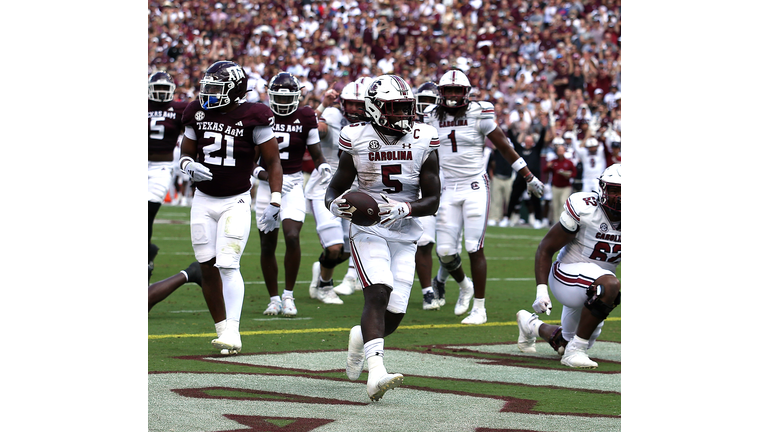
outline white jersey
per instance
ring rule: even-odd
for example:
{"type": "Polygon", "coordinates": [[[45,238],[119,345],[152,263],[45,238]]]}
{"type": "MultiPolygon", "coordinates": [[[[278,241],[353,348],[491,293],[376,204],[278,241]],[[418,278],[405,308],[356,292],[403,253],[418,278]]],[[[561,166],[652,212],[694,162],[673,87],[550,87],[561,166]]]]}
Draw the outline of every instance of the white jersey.
{"type": "Polygon", "coordinates": [[[329,107],[323,111],[318,121],[323,121],[328,125],[327,133],[324,138],[320,140],[321,148],[324,157],[334,173],[338,166],[339,152],[338,141],[340,132],[342,128],[350,124],[350,123],[337,107],[329,107]]]}
{"type": "Polygon", "coordinates": [[[497,127],[494,108],[491,103],[483,101],[471,101],[464,117],[455,118],[448,113],[445,120],[439,121],[436,115],[436,106],[430,106],[426,112],[424,122],[436,128],[439,135],[440,146],[439,151],[440,165],[447,184],[472,178],[486,172],[486,167],[484,155],[485,137],[497,127]]]}
{"type": "Polygon", "coordinates": [[[583,170],[582,179],[584,187],[582,191],[586,192],[597,191],[598,178],[600,177],[607,167],[606,155],[601,147],[596,154],[592,155],[589,152],[587,148],[581,147],[576,149],[576,157],[582,164],[583,170]]]}
{"type": "MultiPolygon", "coordinates": [[[[339,135],[342,128],[350,123],[337,107],[329,107],[324,110],[318,120],[327,124],[327,133],[320,141],[320,147],[323,155],[326,161],[331,167],[332,173],[336,173],[340,154],[338,144],[339,135]]],[[[324,200],[327,184],[323,187],[320,183],[321,178],[317,170],[313,170],[308,181],[306,182],[304,191],[306,199],[315,200],[324,200]]]]}
{"type": "Polygon", "coordinates": [[[593,192],[579,192],[571,195],[566,202],[559,221],[566,229],[571,231],[578,230],[575,239],[560,250],[557,260],[563,263],[594,263],[605,269],[615,273],[617,265],[621,262],[621,228],[618,222],[616,229],[598,203],[598,194],[593,192]]]}
{"type": "MultiPolygon", "coordinates": [[[[358,190],[372,196],[379,205],[386,204],[379,194],[383,193],[393,200],[404,202],[411,202],[419,199],[421,167],[431,152],[437,150],[439,146],[437,131],[429,125],[416,123],[412,132],[398,139],[382,135],[370,123],[356,123],[346,126],[341,130],[339,138],[339,149],[352,156],[357,173],[358,190]]],[[[422,227],[417,218],[407,218],[395,223],[388,229],[378,224],[368,227],[357,227],[361,230],[395,240],[408,241],[417,241],[422,232],[422,227]]]]}

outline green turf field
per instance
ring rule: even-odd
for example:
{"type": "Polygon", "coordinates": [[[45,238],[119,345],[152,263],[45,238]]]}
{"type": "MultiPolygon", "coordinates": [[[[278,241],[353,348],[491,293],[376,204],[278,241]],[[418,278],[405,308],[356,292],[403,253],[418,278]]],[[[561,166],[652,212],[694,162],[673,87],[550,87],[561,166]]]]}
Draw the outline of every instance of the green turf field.
{"type": "MultiPolygon", "coordinates": [[[[151,431],[554,431],[620,431],[621,413],[621,307],[617,308],[607,320],[599,341],[589,352],[600,368],[589,371],[576,371],[560,365],[559,358],[546,342],[539,341],[536,354],[523,354],[515,347],[518,331],[514,314],[520,309],[530,310],[536,293],[533,276],[534,252],[546,230],[488,227],[485,243],[488,271],[486,302],[488,324],[468,327],[452,312],[459,286],[450,279],[447,285],[447,304],[439,311],[422,311],[420,286],[416,281],[407,313],[399,329],[385,340],[385,361],[388,371],[405,375],[402,387],[386,393],[381,402],[371,403],[366,392],[367,371],[351,383],[344,373],[348,330],[359,322],[363,303],[361,292],[342,297],[344,305],[326,305],[309,298],[307,289],[313,263],[321,251],[310,214],[302,231],[302,263],[295,292],[298,314],[295,318],[269,317],[262,314],[269,300],[259,265],[259,235],[254,221],[241,266],[247,292],[241,320],[242,354],[231,357],[220,356],[210,343],[216,333],[198,285],[186,284],[148,313],[148,424],[151,431]]],[[[154,226],[153,242],[159,246],[152,283],[172,275],[194,261],[189,232],[189,207],[162,206],[154,226]]],[[[561,308],[556,301],[551,315],[542,319],[557,324],[561,308]]],[[[338,283],[346,271],[345,264],[334,273],[338,283]]],[[[282,239],[277,251],[280,265],[284,248],[282,239]]],[[[463,253],[465,271],[469,271],[467,253],[463,253]]]]}

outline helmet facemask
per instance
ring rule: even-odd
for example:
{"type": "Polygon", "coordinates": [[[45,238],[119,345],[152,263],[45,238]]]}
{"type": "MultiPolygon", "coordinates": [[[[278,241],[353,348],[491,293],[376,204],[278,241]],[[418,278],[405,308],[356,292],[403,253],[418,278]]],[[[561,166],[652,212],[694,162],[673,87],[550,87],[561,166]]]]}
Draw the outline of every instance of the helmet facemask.
{"type": "Polygon", "coordinates": [[[601,205],[608,214],[612,220],[621,220],[621,185],[619,184],[607,183],[601,179],[599,181],[600,195],[599,200],[601,205]]]}
{"type": "Polygon", "coordinates": [[[201,80],[201,84],[199,98],[201,106],[205,109],[212,109],[222,107],[227,105],[231,102],[228,93],[235,85],[231,82],[219,82],[207,76],[201,80]]]}
{"type": "Polygon", "coordinates": [[[286,89],[280,89],[275,92],[268,90],[269,99],[270,103],[270,107],[275,114],[283,116],[290,115],[298,109],[301,97],[301,92],[291,92],[286,89]]]}
{"type": "Polygon", "coordinates": [[[169,75],[160,72],[152,75],[150,78],[148,86],[148,99],[155,102],[163,103],[172,101],[176,87],[169,75]]]}

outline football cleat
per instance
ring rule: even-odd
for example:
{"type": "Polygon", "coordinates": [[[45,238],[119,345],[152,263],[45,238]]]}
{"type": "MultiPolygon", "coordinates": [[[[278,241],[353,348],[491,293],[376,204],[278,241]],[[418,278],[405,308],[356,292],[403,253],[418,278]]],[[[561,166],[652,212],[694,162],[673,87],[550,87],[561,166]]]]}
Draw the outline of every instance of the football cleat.
{"type": "Polygon", "coordinates": [[[521,310],[516,313],[519,331],[517,347],[521,352],[530,353],[536,352],[536,345],[535,347],[536,337],[532,324],[538,317],[536,314],[530,313],[524,310],[521,310]]]}
{"type": "Polygon", "coordinates": [[[358,278],[345,277],[339,285],[333,288],[334,292],[339,295],[349,295],[353,294],[356,290],[355,286],[358,278]]]}
{"type": "Polygon", "coordinates": [[[367,390],[371,401],[379,401],[386,391],[399,387],[403,381],[403,374],[386,374],[373,384],[369,381],[367,385],[367,390]]]}
{"type": "Polygon", "coordinates": [[[473,308],[470,314],[461,321],[462,324],[478,325],[483,324],[487,322],[486,309],[477,309],[473,308]]]}
{"type": "Polygon", "coordinates": [[[282,296],[282,315],[292,317],[297,315],[297,309],[295,305],[294,297],[290,297],[282,296]]]}
{"type": "Polygon", "coordinates": [[[459,296],[454,310],[455,315],[461,315],[465,313],[469,308],[471,300],[474,294],[474,289],[472,281],[467,277],[470,286],[465,290],[460,288],[459,296]]]}
{"type": "Polygon", "coordinates": [[[333,290],[332,286],[329,286],[325,288],[318,288],[316,292],[316,298],[326,304],[343,304],[343,300],[341,300],[333,290]]]}
{"type": "Polygon", "coordinates": [[[364,342],[362,338],[362,333],[359,331],[360,325],[357,325],[350,330],[348,346],[348,353],[346,365],[346,374],[350,380],[357,380],[362,372],[365,360],[364,355],[364,342]]]}
{"type": "Polygon", "coordinates": [[[199,262],[195,261],[195,262],[191,263],[188,268],[184,270],[187,276],[188,282],[192,282],[202,286],[202,277],[201,268],[199,262]]]}
{"type": "Polygon", "coordinates": [[[279,299],[278,301],[270,301],[267,308],[263,313],[265,315],[277,315],[281,313],[282,311],[282,303],[279,299]]]}
{"type": "Polygon", "coordinates": [[[446,302],[445,299],[445,282],[439,282],[435,276],[432,281],[432,287],[435,294],[435,298],[439,306],[444,306],[446,302]]]}
{"type": "Polygon", "coordinates": [[[435,298],[433,290],[423,294],[423,310],[439,310],[440,306],[435,298]]]}
{"type": "Polygon", "coordinates": [[[598,363],[592,361],[586,353],[586,349],[578,347],[571,340],[566,347],[562,358],[561,359],[561,364],[575,368],[582,368],[593,369],[598,367],[598,363]]]}
{"type": "Polygon", "coordinates": [[[317,287],[319,283],[320,272],[321,270],[321,266],[319,262],[315,262],[312,266],[312,278],[309,287],[309,292],[310,298],[314,299],[317,298],[317,287]]]}
{"type": "Polygon", "coordinates": [[[240,336],[239,331],[232,329],[233,330],[225,329],[222,333],[222,335],[211,342],[214,347],[222,352],[225,350],[228,350],[228,354],[236,354],[240,352],[242,345],[240,336]]]}

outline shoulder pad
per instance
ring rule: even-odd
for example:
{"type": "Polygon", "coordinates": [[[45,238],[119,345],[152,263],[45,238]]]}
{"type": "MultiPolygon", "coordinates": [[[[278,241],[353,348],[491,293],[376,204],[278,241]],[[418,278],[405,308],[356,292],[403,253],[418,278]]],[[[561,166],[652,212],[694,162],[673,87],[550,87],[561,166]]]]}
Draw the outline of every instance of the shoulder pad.
{"type": "Polygon", "coordinates": [[[571,195],[566,201],[563,215],[568,214],[576,223],[580,223],[582,217],[595,212],[598,208],[598,195],[593,192],[578,192],[571,195]]]}
{"type": "Polygon", "coordinates": [[[299,109],[299,113],[302,118],[302,122],[306,127],[311,128],[317,128],[317,117],[316,113],[314,109],[307,104],[299,109]]]}
{"type": "Polygon", "coordinates": [[[243,120],[243,122],[246,127],[253,126],[274,126],[274,115],[271,109],[265,103],[250,103],[246,102],[242,108],[245,108],[232,113],[234,118],[235,117],[239,120],[243,120]]]}
{"type": "Polygon", "coordinates": [[[483,101],[471,101],[467,110],[466,117],[475,117],[481,119],[495,119],[495,110],[493,104],[489,102],[483,101]]]}
{"type": "Polygon", "coordinates": [[[195,113],[202,110],[199,104],[199,100],[196,99],[187,105],[182,116],[182,124],[187,125],[193,122],[194,120],[195,113]]]}

